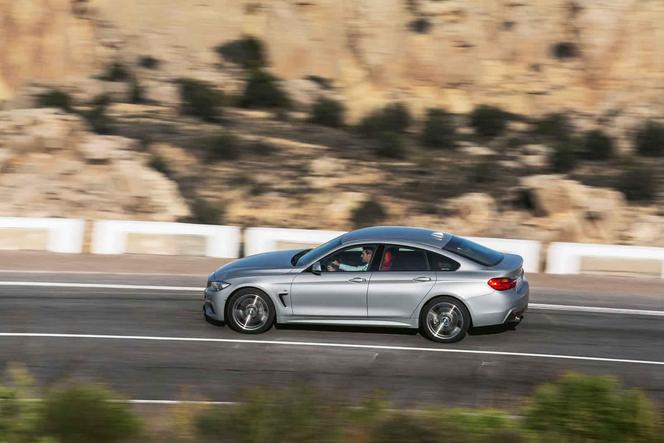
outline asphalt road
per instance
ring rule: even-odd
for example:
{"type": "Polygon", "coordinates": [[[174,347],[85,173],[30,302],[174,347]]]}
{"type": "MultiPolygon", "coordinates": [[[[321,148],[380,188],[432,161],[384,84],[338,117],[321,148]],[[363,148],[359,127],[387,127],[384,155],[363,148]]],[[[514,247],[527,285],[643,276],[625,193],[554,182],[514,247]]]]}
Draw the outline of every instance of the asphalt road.
{"type": "MultiPolygon", "coordinates": [[[[206,323],[201,316],[201,294],[204,277],[198,276],[0,272],[0,367],[14,361],[24,363],[40,384],[48,386],[74,378],[102,382],[134,399],[167,400],[204,399],[216,401],[242,401],[246,388],[311,384],[333,394],[358,399],[380,390],[396,404],[410,407],[430,403],[470,406],[507,406],[531,392],[535,386],[568,371],[616,375],[628,386],[640,387],[659,403],[664,403],[664,316],[633,313],[586,312],[531,309],[517,330],[481,329],[455,345],[439,345],[409,331],[390,329],[371,329],[280,327],[258,336],[248,336],[206,323]],[[21,286],[6,282],[109,284],[191,287],[185,290],[161,290],[128,288],[21,286]],[[19,334],[66,334],[62,336],[28,336],[19,334]]],[[[607,289],[593,291],[595,284],[569,289],[565,285],[531,286],[531,303],[664,311],[664,282],[656,281],[643,287],[623,280],[607,289]]]]}

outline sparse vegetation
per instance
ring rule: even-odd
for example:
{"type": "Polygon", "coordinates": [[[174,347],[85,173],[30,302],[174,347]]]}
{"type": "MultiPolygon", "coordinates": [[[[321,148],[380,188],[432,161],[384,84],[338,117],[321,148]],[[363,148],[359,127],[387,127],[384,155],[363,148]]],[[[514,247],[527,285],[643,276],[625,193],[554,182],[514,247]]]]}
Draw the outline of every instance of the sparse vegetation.
{"type": "Polygon", "coordinates": [[[411,116],[406,106],[400,103],[394,103],[386,106],[382,109],[373,112],[363,118],[357,127],[358,132],[362,135],[371,138],[375,138],[386,132],[403,133],[407,130],[411,123],[411,116]]]}
{"type": "Polygon", "coordinates": [[[229,160],[237,160],[240,156],[239,142],[236,137],[229,133],[224,132],[204,140],[201,144],[201,146],[205,152],[208,159],[212,161],[229,160]]]}
{"type": "Polygon", "coordinates": [[[635,202],[650,203],[656,199],[658,192],[657,180],[653,169],[647,166],[632,162],[628,162],[623,165],[621,174],[619,175],[615,186],[617,190],[621,191],[625,196],[628,201],[635,202]]]}
{"type": "Polygon", "coordinates": [[[265,49],[263,43],[258,38],[251,36],[245,36],[243,38],[225,43],[216,48],[217,53],[224,59],[240,65],[246,69],[257,69],[267,66],[267,58],[265,49]]]}
{"type": "Polygon", "coordinates": [[[104,103],[94,104],[92,109],[82,112],[81,115],[87,122],[95,133],[106,135],[113,133],[113,122],[112,118],[108,116],[106,112],[107,104],[104,103]]]}
{"type": "Polygon", "coordinates": [[[178,80],[179,90],[182,103],[182,107],[181,111],[185,114],[196,117],[208,122],[218,122],[222,115],[222,104],[224,100],[224,96],[223,92],[216,90],[206,83],[201,81],[189,78],[183,78],[178,80]]]}
{"type": "Polygon", "coordinates": [[[577,138],[573,138],[571,139],[558,141],[553,144],[549,163],[555,172],[563,173],[571,171],[576,165],[579,156],[580,148],[578,147],[582,146],[582,142],[577,138]]]}
{"type": "Polygon", "coordinates": [[[428,33],[431,27],[431,23],[428,19],[424,17],[420,17],[410,22],[408,26],[410,30],[417,33],[424,34],[428,33]]]}
{"type": "Polygon", "coordinates": [[[167,176],[169,176],[172,172],[166,160],[161,156],[157,154],[153,154],[150,159],[148,165],[155,170],[167,176]]]}
{"type": "Polygon", "coordinates": [[[154,70],[159,69],[161,63],[159,59],[153,57],[148,55],[149,56],[141,56],[138,61],[139,65],[144,68],[154,70]]]}
{"type": "Polygon", "coordinates": [[[386,218],[387,214],[382,204],[375,200],[371,199],[363,202],[352,211],[350,223],[356,228],[375,225],[379,224],[386,218]]]}
{"type": "Polygon", "coordinates": [[[322,97],[317,100],[312,106],[309,120],[313,123],[337,128],[343,126],[344,122],[344,118],[345,108],[342,103],[336,100],[322,97]]]}
{"type": "Polygon", "coordinates": [[[444,109],[428,109],[427,115],[422,134],[422,143],[428,147],[439,149],[450,149],[454,148],[456,135],[456,129],[451,115],[444,110],[444,109]]]}
{"type": "Polygon", "coordinates": [[[510,118],[510,114],[495,106],[481,105],[474,109],[470,116],[470,122],[476,133],[480,136],[487,138],[493,138],[500,135],[505,131],[508,122],[510,118]]]}
{"type": "Polygon", "coordinates": [[[43,107],[48,107],[57,108],[61,109],[66,112],[72,112],[72,104],[73,100],[69,94],[61,90],[54,89],[49,91],[38,96],[37,99],[38,106],[43,107]]]}
{"type": "Polygon", "coordinates": [[[649,120],[637,131],[635,139],[635,146],[638,153],[645,156],[658,157],[664,156],[664,124],[653,120],[649,120]]]}
{"type": "Polygon", "coordinates": [[[250,73],[244,91],[240,104],[245,107],[252,108],[288,108],[290,105],[290,99],[287,94],[280,86],[276,77],[262,70],[257,70],[250,73]]]}
{"type": "Polygon", "coordinates": [[[401,159],[405,157],[405,147],[403,138],[401,134],[394,132],[384,132],[376,135],[375,140],[377,148],[376,153],[380,156],[393,159],[401,159]]]}
{"type": "Polygon", "coordinates": [[[579,153],[582,158],[589,160],[605,160],[614,156],[614,147],[613,140],[601,130],[593,130],[586,133],[584,137],[583,149],[579,153]]]}
{"type": "Polygon", "coordinates": [[[561,113],[553,113],[547,115],[535,123],[534,133],[539,136],[553,140],[562,141],[568,140],[573,136],[574,128],[566,115],[561,113]]]}
{"type": "Polygon", "coordinates": [[[136,77],[132,77],[130,82],[129,99],[130,103],[139,104],[146,103],[145,90],[136,77]]]}
{"type": "Polygon", "coordinates": [[[329,79],[316,75],[309,75],[305,77],[305,78],[316,83],[322,88],[326,90],[330,90],[333,89],[332,81],[329,79]]]}
{"type": "Polygon", "coordinates": [[[190,203],[190,209],[192,216],[180,221],[201,224],[211,224],[213,225],[221,223],[224,214],[223,207],[213,203],[201,197],[196,196],[190,203]]]}
{"type": "Polygon", "coordinates": [[[100,80],[115,82],[123,82],[128,80],[131,78],[131,74],[125,64],[119,61],[116,61],[108,65],[104,73],[102,73],[99,77],[100,80]]]}
{"type": "Polygon", "coordinates": [[[551,52],[554,57],[560,60],[566,60],[578,57],[580,52],[578,47],[576,43],[570,42],[559,42],[555,44],[551,47],[551,52]]]}

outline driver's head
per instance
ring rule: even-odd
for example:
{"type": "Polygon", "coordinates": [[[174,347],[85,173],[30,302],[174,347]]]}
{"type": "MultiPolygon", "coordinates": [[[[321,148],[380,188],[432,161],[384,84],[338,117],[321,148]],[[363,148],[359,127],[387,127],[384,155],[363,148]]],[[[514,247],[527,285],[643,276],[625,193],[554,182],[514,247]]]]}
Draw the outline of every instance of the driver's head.
{"type": "Polygon", "coordinates": [[[361,254],[361,258],[363,263],[370,263],[371,259],[373,255],[373,249],[369,247],[364,247],[361,254]]]}

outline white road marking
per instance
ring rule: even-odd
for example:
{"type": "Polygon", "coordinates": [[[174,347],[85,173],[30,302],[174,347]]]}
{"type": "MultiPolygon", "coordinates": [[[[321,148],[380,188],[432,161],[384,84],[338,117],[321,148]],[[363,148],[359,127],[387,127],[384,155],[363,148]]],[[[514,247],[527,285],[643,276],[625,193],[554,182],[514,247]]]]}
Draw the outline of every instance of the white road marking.
{"type": "Polygon", "coordinates": [[[142,285],[105,284],[87,283],[68,283],[46,282],[35,282],[13,281],[0,281],[0,286],[12,286],[35,287],[47,287],[70,288],[86,288],[117,289],[140,290],[152,290],[175,291],[204,291],[203,287],[166,286],[142,285]]]}
{"type": "MultiPolygon", "coordinates": [[[[73,283],[51,282],[17,281],[0,281],[0,286],[31,287],[77,288],[105,289],[140,290],[196,292],[202,292],[206,288],[200,287],[174,286],[142,285],[110,284],[94,283],[73,283]]],[[[588,312],[608,314],[635,315],[664,317],[664,310],[650,310],[585,306],[550,304],[529,303],[528,309],[533,310],[560,311],[581,312],[588,312]]]]}
{"type": "Polygon", "coordinates": [[[492,355],[573,360],[631,364],[655,365],[664,366],[664,362],[660,361],[639,360],[598,357],[532,353],[496,351],[444,348],[418,347],[395,346],[364,344],[332,343],[320,342],[306,342],[271,340],[231,339],[190,337],[131,336],[115,335],[71,334],[48,333],[0,333],[0,337],[23,337],[97,339],[124,340],[159,341],[168,342],[194,342],[223,343],[310,347],[381,350],[396,351],[406,351],[452,353],[482,355],[492,355]]]}
{"type": "Polygon", "coordinates": [[[561,311],[586,312],[603,313],[613,314],[634,315],[656,316],[660,316],[664,317],[664,311],[631,309],[583,306],[548,304],[529,303],[528,309],[538,310],[561,311]]]}

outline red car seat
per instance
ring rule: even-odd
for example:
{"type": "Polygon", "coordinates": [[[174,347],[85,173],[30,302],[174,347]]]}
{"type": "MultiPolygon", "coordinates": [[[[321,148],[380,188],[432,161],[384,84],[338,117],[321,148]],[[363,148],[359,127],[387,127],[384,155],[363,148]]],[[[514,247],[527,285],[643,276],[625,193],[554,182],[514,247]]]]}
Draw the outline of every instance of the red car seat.
{"type": "Polygon", "coordinates": [[[383,259],[383,262],[381,268],[381,270],[385,271],[389,271],[390,270],[392,265],[393,253],[392,249],[390,249],[385,252],[383,259]]]}

